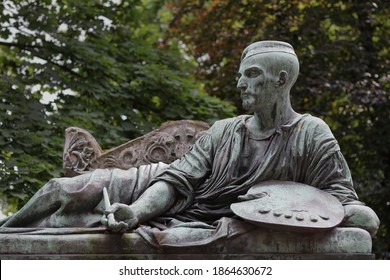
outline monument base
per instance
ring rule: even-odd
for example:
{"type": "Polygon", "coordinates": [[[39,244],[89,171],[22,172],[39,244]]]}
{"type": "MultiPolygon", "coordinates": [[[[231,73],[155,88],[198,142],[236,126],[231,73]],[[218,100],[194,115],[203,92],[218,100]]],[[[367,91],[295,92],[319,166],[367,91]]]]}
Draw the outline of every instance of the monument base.
{"type": "Polygon", "coordinates": [[[143,260],[152,259],[255,259],[271,260],[302,259],[373,259],[371,235],[364,230],[356,228],[336,228],[330,231],[318,233],[296,233],[266,230],[261,228],[230,238],[222,238],[212,243],[203,246],[187,247],[154,247],[145,242],[140,236],[134,233],[118,234],[109,233],[102,229],[18,229],[6,228],[0,230],[0,259],[4,260],[9,259],[139,259],[143,260]],[[19,230],[23,232],[14,233],[19,230]]]}

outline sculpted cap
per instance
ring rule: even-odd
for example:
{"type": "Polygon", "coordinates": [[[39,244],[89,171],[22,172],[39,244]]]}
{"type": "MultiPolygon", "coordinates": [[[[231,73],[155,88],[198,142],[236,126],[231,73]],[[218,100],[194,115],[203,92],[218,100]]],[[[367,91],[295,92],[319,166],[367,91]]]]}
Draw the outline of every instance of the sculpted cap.
{"type": "Polygon", "coordinates": [[[276,52],[280,52],[290,54],[296,56],[295,52],[292,46],[288,43],[280,41],[260,41],[252,44],[247,47],[243,52],[241,57],[241,61],[242,61],[250,57],[258,54],[276,52]]]}

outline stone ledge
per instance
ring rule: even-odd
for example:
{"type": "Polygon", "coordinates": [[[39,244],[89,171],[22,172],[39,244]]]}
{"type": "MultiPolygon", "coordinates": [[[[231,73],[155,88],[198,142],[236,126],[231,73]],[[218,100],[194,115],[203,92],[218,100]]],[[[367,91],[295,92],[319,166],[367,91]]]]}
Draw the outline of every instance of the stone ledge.
{"type": "Polygon", "coordinates": [[[20,234],[0,232],[0,259],[374,259],[371,251],[372,243],[370,235],[366,231],[356,228],[336,228],[328,232],[309,234],[272,231],[261,229],[254,230],[245,234],[227,238],[223,238],[207,245],[194,247],[165,247],[155,248],[146,243],[141,237],[134,233],[116,234],[93,232],[78,233],[76,228],[75,233],[59,234],[50,233],[49,228],[46,233],[26,232],[20,234]]]}

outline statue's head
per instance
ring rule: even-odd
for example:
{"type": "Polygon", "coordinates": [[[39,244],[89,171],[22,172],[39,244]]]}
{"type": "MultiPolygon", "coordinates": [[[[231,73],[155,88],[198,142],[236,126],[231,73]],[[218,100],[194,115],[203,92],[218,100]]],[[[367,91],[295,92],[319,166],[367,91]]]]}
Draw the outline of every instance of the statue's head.
{"type": "Polygon", "coordinates": [[[277,41],[259,41],[248,46],[242,53],[239,73],[241,77],[239,78],[237,86],[241,91],[244,108],[248,110],[254,110],[254,106],[261,104],[268,104],[272,105],[276,102],[279,95],[287,95],[297,79],[299,72],[299,62],[292,46],[288,43],[277,41]]]}

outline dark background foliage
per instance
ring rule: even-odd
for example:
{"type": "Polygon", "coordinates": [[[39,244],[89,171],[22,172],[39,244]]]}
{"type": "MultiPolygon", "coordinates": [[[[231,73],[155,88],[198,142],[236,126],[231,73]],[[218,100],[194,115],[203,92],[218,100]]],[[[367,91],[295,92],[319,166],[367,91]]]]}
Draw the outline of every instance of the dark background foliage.
{"type": "Polygon", "coordinates": [[[193,65],[184,59],[177,44],[173,43],[162,48],[158,45],[164,31],[164,21],[170,17],[168,9],[164,8],[164,1],[86,1],[72,0],[55,2],[47,1],[3,1],[0,5],[1,16],[0,21],[0,130],[0,193],[12,211],[21,205],[50,178],[61,176],[63,135],[66,127],[75,126],[87,129],[96,137],[103,148],[110,148],[141,135],[157,127],[166,120],[187,119],[197,119],[212,122],[220,118],[233,115],[234,110],[231,105],[205,93],[201,85],[189,73],[193,65]],[[51,102],[47,102],[45,96],[51,97],[51,102]]]}
{"type": "Polygon", "coordinates": [[[113,1],[58,1],[54,5],[51,0],[26,1],[3,1],[0,6],[0,194],[9,210],[14,211],[51,177],[61,176],[61,158],[64,129],[69,126],[79,126],[91,131],[105,149],[117,145],[157,127],[166,120],[183,119],[201,119],[211,123],[217,119],[243,113],[235,79],[242,50],[250,43],[259,40],[283,40],[293,44],[302,65],[300,76],[292,92],[293,105],[297,112],[308,112],[325,120],[331,127],[351,168],[356,189],[361,199],[378,213],[382,224],[373,246],[378,258],[385,258],[390,253],[390,214],[390,124],[389,120],[390,52],[390,1],[326,0],[296,0],[220,1],[216,0],[144,1],[133,0],[113,1]],[[50,94],[52,102],[42,102],[42,96],[50,94]]]}

